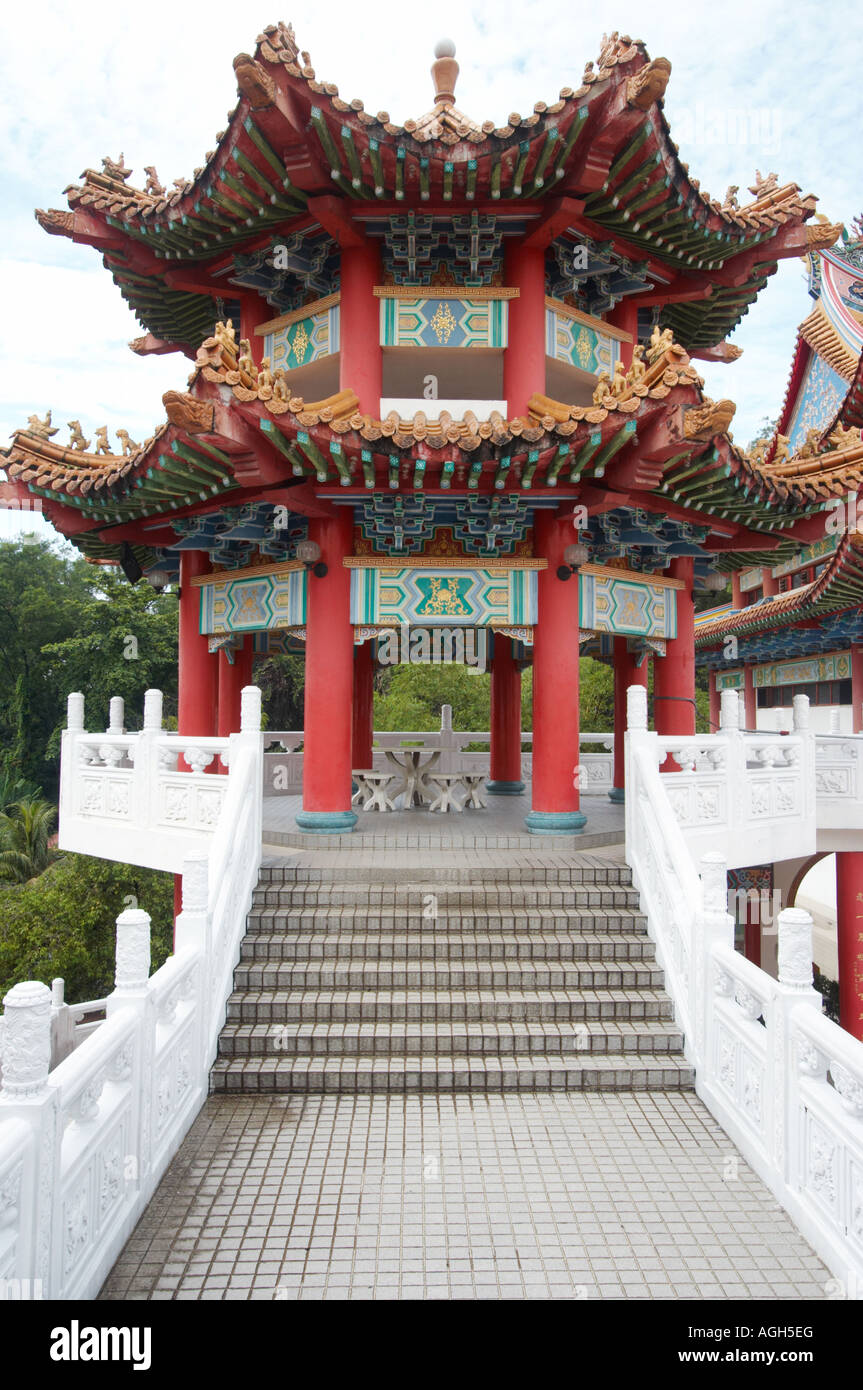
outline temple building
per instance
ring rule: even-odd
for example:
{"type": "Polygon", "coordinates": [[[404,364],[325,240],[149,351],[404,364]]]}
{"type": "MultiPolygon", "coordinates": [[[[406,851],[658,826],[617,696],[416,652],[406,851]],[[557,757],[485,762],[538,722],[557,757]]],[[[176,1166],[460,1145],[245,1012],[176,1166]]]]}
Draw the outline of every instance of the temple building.
{"type": "Polygon", "coordinates": [[[789,728],[793,696],[805,692],[814,706],[813,724],[821,732],[859,733],[863,727],[863,622],[860,611],[863,585],[863,517],[858,515],[857,496],[863,476],[863,444],[861,440],[861,350],[863,346],[863,225],[858,223],[836,246],[807,254],[808,288],[816,306],[799,327],[787,393],[773,435],[756,448],[774,477],[796,479],[813,503],[821,505],[820,533],[796,553],[733,570],[731,601],[696,617],[696,664],[710,671],[711,722],[717,724],[721,690],[737,689],[744,699],[746,728],[789,728]]]}
{"type": "MultiPolygon", "coordinates": [[[[855,448],[828,467],[814,414],[817,400],[837,404],[854,355],[847,252],[829,252],[841,228],[813,218],[817,200],[773,175],[755,180],[749,204],[709,198],[679,159],[662,108],[672,66],[626,36],[610,35],[576,87],[501,126],[473,121],[454,104],[458,65],[448,40],[435,50],[432,109],[400,126],[319,81],[288,26],[275,26],[234,63],[240,100],[194,179],[166,190],[152,166],[140,190],[121,160],[108,159],[67,190],[69,210],[36,213],[45,231],[94,247],[145,331],[133,351],[185,355],[194,365],[188,384],[164,395],[167,420],[143,443],[74,422],[63,444],[49,417],[32,416],[7,449],[7,493],[33,504],[92,561],[180,588],[179,731],[201,735],[234,729],[256,652],[305,651],[305,771],[300,826],[309,832],[352,829],[351,770],[371,766],[372,689],[377,643],[395,627],[483,628],[490,643],[492,675],[491,793],[521,793],[520,673],[533,665],[533,764],[528,828],[535,833],[580,832],[578,652],[593,651],[615,664],[615,797],[623,799],[623,692],[653,665],[655,726],[663,734],[694,731],[694,593],[734,581],[736,597],[798,580],[828,555],[823,508],[850,485],[855,448]],[[777,267],[784,257],[809,256],[818,306],[802,329],[778,450],[749,457],[731,441],[732,401],[706,399],[695,362],[740,355],[726,340],[777,267]]],[[[849,540],[813,584],[817,594],[853,588],[854,550],[849,540]]],[[[729,619],[699,627],[698,654],[729,619]]],[[[751,650],[784,650],[772,627],[751,650]]],[[[832,641],[848,655],[848,620],[832,641]]]]}

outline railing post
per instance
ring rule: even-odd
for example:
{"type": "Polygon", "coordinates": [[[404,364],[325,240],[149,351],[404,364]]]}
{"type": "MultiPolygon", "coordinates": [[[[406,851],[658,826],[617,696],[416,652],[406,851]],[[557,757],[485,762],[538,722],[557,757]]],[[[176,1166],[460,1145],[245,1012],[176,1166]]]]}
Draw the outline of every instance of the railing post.
{"type": "Polygon", "coordinates": [[[156,741],[162,731],[162,692],[157,689],[146,690],[144,697],[143,728],[137,737],[134,753],[133,795],[132,802],[138,822],[146,832],[159,821],[159,761],[156,741]]]}
{"type": "Polygon", "coordinates": [[[69,693],[67,700],[67,725],[61,736],[61,753],[58,822],[59,833],[62,838],[65,819],[75,814],[75,782],[78,775],[78,736],[84,732],[84,721],[85,707],[83,694],[79,692],[69,693]]]}
{"type": "Polygon", "coordinates": [[[214,1005],[212,997],[210,974],[213,948],[209,907],[209,860],[206,853],[189,857],[184,861],[182,875],[182,907],[175,924],[175,951],[193,949],[197,952],[200,965],[196,977],[196,1008],[197,1046],[200,1068],[204,1073],[212,1062],[207,1052],[209,1044],[211,1017],[214,1005]]]}
{"type": "Polygon", "coordinates": [[[812,938],[813,922],[809,913],[801,908],[785,908],[778,915],[778,982],[775,988],[775,1006],[773,1024],[778,1033],[773,1052],[772,1092],[774,1100],[774,1159],[785,1180],[794,1184],[800,1162],[799,1107],[796,1098],[798,1079],[797,1041],[794,1035],[794,1015],[800,1006],[822,1013],[822,995],[813,987],[812,938]]]}
{"type": "Polygon", "coordinates": [[[51,990],[52,998],[51,1066],[52,1070],[74,1050],[74,1033],[75,1027],[69,1007],[65,1002],[65,987],[63,978],[57,977],[52,980],[51,990]]]}
{"type": "Polygon", "coordinates": [[[51,1298],[56,1296],[62,1239],[54,1200],[59,1188],[60,1154],[59,1109],[56,1090],[49,1084],[52,1019],[52,992],[44,983],[30,981],[17,984],[4,996],[4,1044],[2,1088],[0,1092],[0,1119],[16,1118],[24,1121],[30,1129],[32,1147],[20,1197],[15,1278],[29,1281],[36,1297],[51,1298]]]}
{"type": "Polygon", "coordinates": [[[627,861],[631,866],[633,862],[632,854],[636,852],[635,841],[640,825],[640,809],[638,805],[638,779],[635,769],[635,756],[637,748],[649,739],[656,740],[656,735],[648,732],[648,707],[646,686],[638,684],[627,687],[626,698],[627,727],[624,737],[624,784],[628,791],[624,804],[625,834],[625,852],[627,861]]]}
{"type": "Polygon", "coordinates": [[[698,1065],[709,1055],[710,1004],[715,983],[710,975],[714,946],[725,945],[733,949],[734,941],[734,919],[728,911],[727,857],[718,851],[710,851],[703,855],[698,863],[701,883],[701,901],[695,913],[695,927],[690,977],[691,1004],[690,1013],[694,1027],[694,1049],[698,1065]]]}
{"type": "Polygon", "coordinates": [[[156,688],[145,691],[144,701],[143,732],[162,732],[163,700],[162,692],[156,688]]]}
{"type": "Polygon", "coordinates": [[[438,767],[441,772],[450,772],[454,771],[452,752],[454,745],[454,737],[452,727],[452,707],[448,704],[443,704],[441,710],[441,719],[439,741],[441,752],[438,767]]]}
{"type": "Polygon", "coordinates": [[[261,705],[262,699],[261,690],[253,685],[242,688],[241,695],[241,732],[260,734],[261,726],[261,705]]]}
{"type": "Polygon", "coordinates": [[[816,756],[815,737],[810,728],[810,700],[805,694],[794,695],[792,702],[793,712],[792,732],[800,735],[802,747],[800,761],[801,775],[803,779],[803,803],[805,816],[813,821],[816,813],[816,795],[815,774],[816,756]]]}
{"type": "Polygon", "coordinates": [[[110,698],[109,707],[109,723],[106,732],[110,734],[122,735],[124,732],[124,697],[116,696],[110,698]]]}
{"type": "Polygon", "coordinates": [[[151,919],[148,913],[138,908],[127,909],[116,918],[115,991],[109,999],[109,1013],[116,1011],[116,1007],[125,1003],[128,998],[139,998],[146,990],[151,964],[151,919]],[[114,1009],[110,1008],[111,1001],[115,1001],[114,1009]]]}
{"type": "Polygon", "coordinates": [[[720,711],[719,732],[727,734],[740,732],[740,722],[741,704],[736,691],[732,689],[727,689],[720,692],[720,711]]]}

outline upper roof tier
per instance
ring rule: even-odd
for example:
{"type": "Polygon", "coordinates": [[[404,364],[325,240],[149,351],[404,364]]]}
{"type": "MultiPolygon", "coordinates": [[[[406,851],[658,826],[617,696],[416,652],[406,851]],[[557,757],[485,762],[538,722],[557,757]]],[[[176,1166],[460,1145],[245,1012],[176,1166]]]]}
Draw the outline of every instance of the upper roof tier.
{"type": "Polygon", "coordinates": [[[434,65],[435,102],[427,114],[398,126],[385,111],[370,115],[359,100],[344,101],[333,84],[320,83],[289,27],[279,23],[260,34],[254,55],[240,54],[233,60],[240,99],[200,170],[166,190],[150,165],[144,190],[133,188],[122,157],[84,172],[83,183],[66,189],[71,211],[37,211],[44,229],[97,247],[144,327],[167,343],[194,345],[213,329],[213,293],[230,300],[234,252],[248,254],[268,245],[273,236],[322,227],[339,241],[346,226],[354,237],[373,221],[413,208],[482,209],[517,218],[523,234],[543,245],[572,236],[597,240],[647,270],[643,302],[663,306],[662,321],[690,351],[715,347],[733,329],[781,258],[833,243],[840,228],[804,225],[817,201],[774,175],[756,176],[751,204],[740,207],[733,186],[721,202],[702,191],[679,158],[661,107],[672,67],[666,58],[650,59],[642,42],[615,33],[605,37],[597,64],[589,63],[576,89],[565,87],[551,105],[538,101],[529,116],[513,113],[504,126],[474,122],[454,105],[457,64],[447,42],[434,65]]]}

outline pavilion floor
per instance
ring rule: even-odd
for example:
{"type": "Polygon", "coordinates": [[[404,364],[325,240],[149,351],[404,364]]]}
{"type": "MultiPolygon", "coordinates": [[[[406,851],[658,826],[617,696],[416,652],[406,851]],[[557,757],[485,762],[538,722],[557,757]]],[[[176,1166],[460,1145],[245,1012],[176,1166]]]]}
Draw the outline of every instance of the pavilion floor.
{"type": "Polygon", "coordinates": [[[529,834],[523,821],[530,808],[530,784],[520,796],[488,796],[486,808],[446,814],[433,813],[423,808],[380,813],[359,811],[355,829],[347,835],[321,835],[304,833],[296,826],[295,817],[302,804],[300,796],[265,796],[263,802],[263,840],[267,850],[285,847],[315,849],[338,848],[430,848],[451,846],[461,848],[560,850],[576,852],[624,842],[624,806],[611,803],[606,796],[583,796],[581,807],[588,820],[581,835],[549,836],[529,834]]]}

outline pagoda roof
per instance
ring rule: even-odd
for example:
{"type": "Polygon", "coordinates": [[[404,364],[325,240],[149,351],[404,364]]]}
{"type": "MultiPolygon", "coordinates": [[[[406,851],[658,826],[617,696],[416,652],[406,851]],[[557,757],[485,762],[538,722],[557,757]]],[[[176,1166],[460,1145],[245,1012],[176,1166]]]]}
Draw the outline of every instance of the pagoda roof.
{"type": "Polygon", "coordinates": [[[741,208],[732,189],[722,201],[709,197],[679,158],[661,106],[672,65],[664,58],[650,59],[643,42],[615,33],[604,39],[597,65],[589,63],[578,86],[563,88],[556,102],[537,102],[531,114],[512,113],[505,125],[472,121],[447,97],[418,119],[395,124],[386,111],[371,115],[360,100],[344,101],[333,84],[320,82],[289,27],[279,23],[260,34],[254,55],[240,54],[234,61],[240,98],[202,167],[168,191],[150,167],[145,190],[132,188],[122,159],[108,160],[66,190],[70,211],[38,211],[44,229],[100,248],[117,284],[146,329],[160,339],[183,346],[200,341],[213,324],[213,293],[235,294],[225,280],[234,250],[255,250],[270,234],[325,225],[334,192],[342,198],[354,220],[417,208],[517,210],[538,221],[556,217],[555,236],[570,232],[608,241],[633,260],[645,258],[657,277],[652,303],[665,303],[662,321],[688,350],[709,349],[722,341],[745,313],[781,258],[832,243],[840,228],[803,225],[814,212],[817,199],[772,176],[755,179],[753,201],[741,208]]]}
{"type": "Polygon", "coordinates": [[[730,634],[744,638],[769,629],[800,625],[827,614],[858,606],[863,602],[863,533],[853,531],[842,536],[830,561],[814,581],[781,594],[767,597],[740,610],[725,611],[713,621],[702,620],[696,627],[695,642],[697,649],[718,646],[730,634]]]}
{"type": "Polygon", "coordinates": [[[705,399],[701,380],[685,351],[677,343],[648,349],[646,374],[616,397],[606,393],[595,406],[573,406],[534,394],[527,415],[507,420],[494,412],[488,419],[390,415],[382,421],[360,412],[356,395],[347,389],[322,401],[307,402],[264,373],[255,379],[241,369],[234,347],[224,335],[207,339],[199,349],[188,390],[166,392],[167,422],[126,456],[89,453],[82,435],[77,448],[56,444],[36,416],[5,451],[7,477],[22,497],[38,496],[49,519],[89,555],[94,544],[137,542],[164,523],[159,544],[171,544],[171,520],[255,500],[269,500],[310,515],[329,506],[318,494],[337,485],[340,497],[367,497],[370,491],[515,494],[533,498],[586,497],[602,509],[630,506],[715,530],[722,538],[714,558],[720,569],[759,562],[761,537],[767,561],[787,558],[801,548],[794,526],[822,511],[828,499],[847,490],[848,470],[860,468],[863,446],[842,451],[842,466],[800,473],[763,468],[735,448],[727,432],[734,413],[733,402],[705,399]]]}

